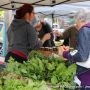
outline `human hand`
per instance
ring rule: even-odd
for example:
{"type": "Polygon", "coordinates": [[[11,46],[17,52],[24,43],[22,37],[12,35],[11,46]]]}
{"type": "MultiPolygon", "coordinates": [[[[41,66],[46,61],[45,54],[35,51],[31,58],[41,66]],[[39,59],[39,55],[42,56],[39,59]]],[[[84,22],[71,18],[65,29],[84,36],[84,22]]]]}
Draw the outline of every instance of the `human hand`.
{"type": "Polygon", "coordinates": [[[58,47],[58,55],[61,56],[62,56],[64,51],[63,46],[59,46],[61,47],[58,47]]]}
{"type": "Polygon", "coordinates": [[[68,46],[63,45],[62,47],[64,50],[65,51],[69,51],[70,49],[70,47],[68,46]]]}
{"type": "MultiPolygon", "coordinates": [[[[69,46],[61,46],[59,47],[58,48],[58,54],[59,56],[63,56],[63,52],[65,51],[69,51],[69,46]]],[[[65,58],[62,60],[67,61],[67,59],[65,58]]]]}
{"type": "Polygon", "coordinates": [[[50,39],[51,37],[50,33],[48,33],[44,35],[42,39],[43,42],[45,42],[45,41],[50,39]]]}
{"type": "Polygon", "coordinates": [[[58,48],[58,54],[62,56],[64,51],[69,51],[69,46],[61,46],[59,47],[58,48]]]}
{"type": "Polygon", "coordinates": [[[59,37],[60,35],[61,37],[61,33],[59,31],[55,30],[53,30],[53,33],[54,35],[59,37]]]}

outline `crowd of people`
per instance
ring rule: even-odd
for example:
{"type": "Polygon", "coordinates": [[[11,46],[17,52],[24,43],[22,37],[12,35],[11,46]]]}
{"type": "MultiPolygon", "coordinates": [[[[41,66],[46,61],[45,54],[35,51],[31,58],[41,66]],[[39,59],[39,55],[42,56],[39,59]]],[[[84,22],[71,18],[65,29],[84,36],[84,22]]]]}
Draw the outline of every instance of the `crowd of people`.
{"type": "MultiPolygon", "coordinates": [[[[8,45],[8,50],[5,59],[6,62],[8,62],[8,61],[11,56],[16,60],[21,63],[23,63],[23,61],[27,61],[29,53],[33,50],[39,49],[41,47],[54,47],[55,45],[53,40],[54,36],[53,35],[53,31],[49,24],[45,22],[40,21],[34,26],[32,23],[32,22],[35,17],[34,7],[30,4],[25,4],[16,10],[16,14],[13,21],[12,22],[10,26],[7,31],[8,45]]],[[[58,55],[63,56],[67,62],[68,61],[69,61],[73,63],[76,63],[77,67],[75,79],[75,81],[79,81],[80,82],[76,82],[78,86],[82,86],[83,87],[79,89],[82,90],[90,90],[90,18],[89,13],[88,13],[84,10],[82,10],[78,12],[75,17],[75,25],[72,26],[68,28],[65,32],[61,34],[60,32],[54,32],[54,33],[59,39],[63,38],[65,40],[69,42],[63,43],[65,45],[60,46],[58,49],[58,55]],[[72,47],[76,50],[73,51],[70,51],[70,47],[72,47]]]]}

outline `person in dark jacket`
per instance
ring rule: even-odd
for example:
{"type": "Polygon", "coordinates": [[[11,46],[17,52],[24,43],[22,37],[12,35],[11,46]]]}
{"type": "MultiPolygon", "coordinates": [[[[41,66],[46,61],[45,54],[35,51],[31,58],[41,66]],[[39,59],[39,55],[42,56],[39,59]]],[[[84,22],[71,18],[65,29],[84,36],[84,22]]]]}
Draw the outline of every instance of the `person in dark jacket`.
{"type": "Polygon", "coordinates": [[[65,59],[66,57],[65,61],[67,58],[67,62],[68,60],[72,62],[72,63],[76,63],[77,67],[75,79],[75,82],[80,86],[80,90],[90,90],[90,12],[87,12],[87,10],[83,10],[85,9],[81,10],[77,13],[76,18],[76,26],[78,31],[77,40],[77,45],[76,50],[69,52],[69,48],[64,46],[61,46],[59,49],[59,55],[62,55],[65,59]]]}
{"type": "Polygon", "coordinates": [[[57,36],[56,40],[64,39],[63,45],[67,46],[71,46],[70,47],[75,49],[76,47],[77,40],[76,42],[77,38],[77,34],[78,32],[75,25],[73,25],[69,27],[62,33],[56,31],[56,36],[57,36]]]}
{"type": "Polygon", "coordinates": [[[35,28],[32,28],[34,27],[30,24],[35,16],[34,13],[34,7],[32,5],[28,4],[25,4],[16,10],[16,14],[14,19],[11,24],[7,32],[8,44],[8,49],[7,54],[5,58],[6,63],[9,59],[11,55],[16,61],[23,63],[22,62],[28,59],[28,56],[31,51],[37,49],[41,47],[46,40],[50,39],[50,35],[49,33],[47,34],[40,40],[38,38],[35,28]]]}
{"type": "Polygon", "coordinates": [[[43,22],[39,21],[35,28],[36,28],[36,29],[38,32],[38,36],[41,40],[45,34],[50,33],[51,37],[50,39],[44,42],[43,47],[54,47],[55,45],[53,40],[54,38],[52,31],[52,29],[48,23],[47,22],[43,22]]]}

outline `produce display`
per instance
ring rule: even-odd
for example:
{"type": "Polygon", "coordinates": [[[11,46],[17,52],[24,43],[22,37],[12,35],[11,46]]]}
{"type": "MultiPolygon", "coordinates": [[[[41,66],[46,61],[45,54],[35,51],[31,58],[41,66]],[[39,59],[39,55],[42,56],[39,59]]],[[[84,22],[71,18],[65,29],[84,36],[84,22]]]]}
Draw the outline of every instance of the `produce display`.
{"type": "Polygon", "coordinates": [[[73,81],[73,77],[75,73],[76,69],[76,65],[74,64],[69,63],[71,62],[65,62],[59,57],[60,58],[55,57],[51,56],[53,57],[45,57],[40,53],[36,51],[32,51],[29,56],[28,58],[29,58],[27,62],[25,62],[22,64],[15,61],[14,60],[12,57],[10,58],[9,63],[7,63],[5,68],[1,69],[0,74],[0,90],[74,90],[75,85],[73,81]]]}

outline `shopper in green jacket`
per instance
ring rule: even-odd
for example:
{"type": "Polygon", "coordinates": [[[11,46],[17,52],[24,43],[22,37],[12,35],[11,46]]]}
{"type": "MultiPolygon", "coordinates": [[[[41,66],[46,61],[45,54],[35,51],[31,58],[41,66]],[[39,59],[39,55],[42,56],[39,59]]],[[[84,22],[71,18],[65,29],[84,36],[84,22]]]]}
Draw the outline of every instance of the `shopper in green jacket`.
{"type": "Polygon", "coordinates": [[[77,39],[75,38],[77,38],[77,34],[78,32],[75,25],[74,25],[72,26],[71,26],[68,28],[62,33],[61,33],[57,31],[55,33],[56,37],[57,36],[56,40],[64,39],[65,40],[63,44],[66,46],[69,46],[73,48],[76,48],[77,39]]]}

